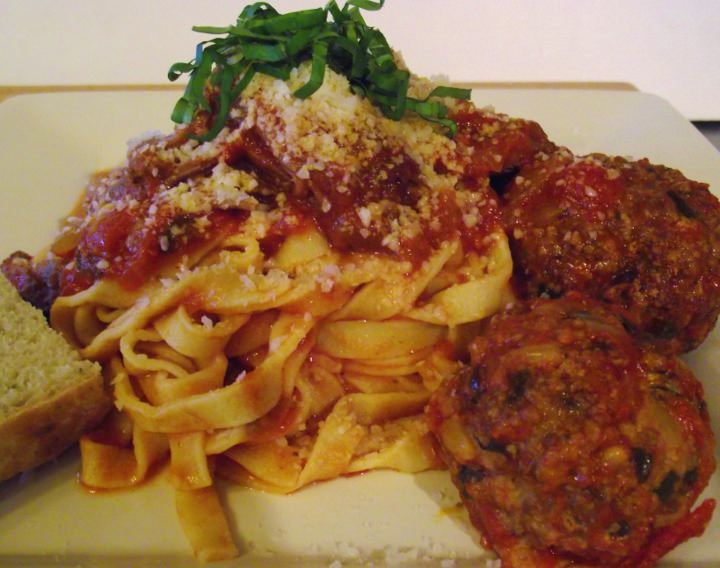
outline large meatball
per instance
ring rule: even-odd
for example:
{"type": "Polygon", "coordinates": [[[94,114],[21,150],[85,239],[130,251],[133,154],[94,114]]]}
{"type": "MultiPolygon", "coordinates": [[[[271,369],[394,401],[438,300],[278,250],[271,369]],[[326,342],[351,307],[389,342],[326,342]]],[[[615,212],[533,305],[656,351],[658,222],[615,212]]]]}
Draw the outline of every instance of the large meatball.
{"type": "Polygon", "coordinates": [[[495,316],[488,329],[471,343],[471,367],[439,387],[427,409],[429,424],[473,522],[489,546],[499,554],[504,568],[547,567],[574,565],[633,568],[653,565],[663,554],[690,537],[701,534],[713,513],[714,501],[707,501],[691,512],[691,508],[714,470],[713,439],[701,385],[678,359],[632,340],[619,320],[601,304],[573,294],[558,300],[536,300],[495,316]]]}
{"type": "Polygon", "coordinates": [[[513,252],[519,293],[523,297],[558,296],[574,289],[616,307],[631,331],[677,353],[690,350],[699,345],[713,327],[720,311],[720,203],[709,191],[707,185],[689,180],[676,170],[651,164],[647,160],[635,161],[596,154],[577,158],[565,149],[542,156],[517,176],[504,196],[504,213],[513,252]]]}

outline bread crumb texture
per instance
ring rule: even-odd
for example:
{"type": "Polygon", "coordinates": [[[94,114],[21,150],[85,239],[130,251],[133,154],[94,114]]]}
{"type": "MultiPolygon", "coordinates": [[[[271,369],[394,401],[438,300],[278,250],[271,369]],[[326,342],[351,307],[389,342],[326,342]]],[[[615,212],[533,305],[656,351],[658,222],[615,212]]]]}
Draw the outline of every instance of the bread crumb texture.
{"type": "Polygon", "coordinates": [[[0,421],[5,420],[26,407],[53,396],[61,391],[87,380],[89,376],[98,375],[101,369],[97,363],[81,360],[77,352],[66,342],[62,336],[48,326],[41,312],[22,300],[16,290],[4,277],[0,276],[0,421]]]}

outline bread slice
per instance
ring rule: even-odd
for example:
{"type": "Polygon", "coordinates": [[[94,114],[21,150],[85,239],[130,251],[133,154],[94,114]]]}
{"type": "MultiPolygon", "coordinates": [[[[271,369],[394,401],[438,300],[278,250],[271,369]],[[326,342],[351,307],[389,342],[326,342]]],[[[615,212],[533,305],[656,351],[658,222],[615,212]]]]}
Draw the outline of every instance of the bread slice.
{"type": "Polygon", "coordinates": [[[99,423],[112,404],[105,390],[99,364],[81,359],[76,351],[56,332],[48,326],[41,312],[22,300],[12,285],[0,274],[0,481],[54,458],[71,445],[86,431],[99,423]]]}

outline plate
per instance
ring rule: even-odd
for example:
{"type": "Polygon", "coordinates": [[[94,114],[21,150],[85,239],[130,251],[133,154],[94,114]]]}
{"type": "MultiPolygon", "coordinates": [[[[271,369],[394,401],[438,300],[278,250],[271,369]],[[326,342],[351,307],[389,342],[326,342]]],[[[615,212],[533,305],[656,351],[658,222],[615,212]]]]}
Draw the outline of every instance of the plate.
{"type": "MultiPolygon", "coordinates": [[[[489,556],[481,547],[460,505],[458,496],[444,471],[415,475],[378,471],[310,486],[291,496],[276,496],[230,486],[221,489],[243,557],[216,566],[331,566],[400,564],[450,566],[483,566],[489,556]]],[[[148,131],[170,131],[169,112],[177,96],[176,92],[145,92],[72,93],[17,96],[0,104],[0,257],[19,249],[34,253],[51,240],[58,219],[72,207],[89,173],[119,164],[126,152],[126,141],[148,131]]],[[[78,453],[72,449],[57,461],[0,484],[0,566],[196,566],[175,515],[172,492],[163,472],[137,490],[95,494],[84,491],[77,481],[78,453]]],[[[474,100],[480,106],[492,105],[498,111],[539,121],[552,140],[580,154],[594,151],[641,158],[681,169],[688,177],[709,183],[716,193],[720,190],[720,155],[687,120],[660,98],[638,92],[551,90],[487,90],[475,91],[474,100]]],[[[704,344],[685,358],[704,384],[715,431],[720,433],[720,333],[717,328],[704,344]]],[[[662,566],[711,566],[720,563],[720,514],[702,537],[683,544],[664,559],[662,566]]],[[[704,496],[720,497],[720,475],[714,475],[704,496]]]]}

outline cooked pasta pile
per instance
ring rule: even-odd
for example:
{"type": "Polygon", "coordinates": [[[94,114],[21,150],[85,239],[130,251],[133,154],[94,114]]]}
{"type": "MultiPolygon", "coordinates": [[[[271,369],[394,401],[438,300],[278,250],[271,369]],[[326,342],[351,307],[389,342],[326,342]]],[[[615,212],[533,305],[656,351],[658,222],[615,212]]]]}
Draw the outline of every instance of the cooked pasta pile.
{"type": "MultiPolygon", "coordinates": [[[[310,99],[298,100],[290,93],[306,81],[310,65],[303,65],[286,81],[258,74],[231,110],[227,125],[213,141],[201,143],[190,136],[198,121],[167,136],[149,135],[131,143],[125,165],[93,177],[78,208],[66,220],[45,261],[59,264],[60,295],[51,306],[51,322],[89,358],[101,361],[114,391],[116,410],[100,430],[82,439],[82,482],[93,489],[136,486],[167,460],[181,524],[197,557],[208,561],[237,555],[213,482],[218,477],[270,492],[291,493],[310,483],[377,468],[415,472],[443,466],[435,454],[422,413],[431,392],[457,369],[467,342],[484,319],[508,301],[512,261],[489,185],[492,172],[511,168],[531,123],[515,121],[467,103],[449,102],[461,128],[453,141],[439,127],[416,117],[390,121],[366,100],[352,93],[345,78],[327,69],[324,85],[310,99]]],[[[421,97],[432,85],[414,78],[410,89],[421,97]]]]}

